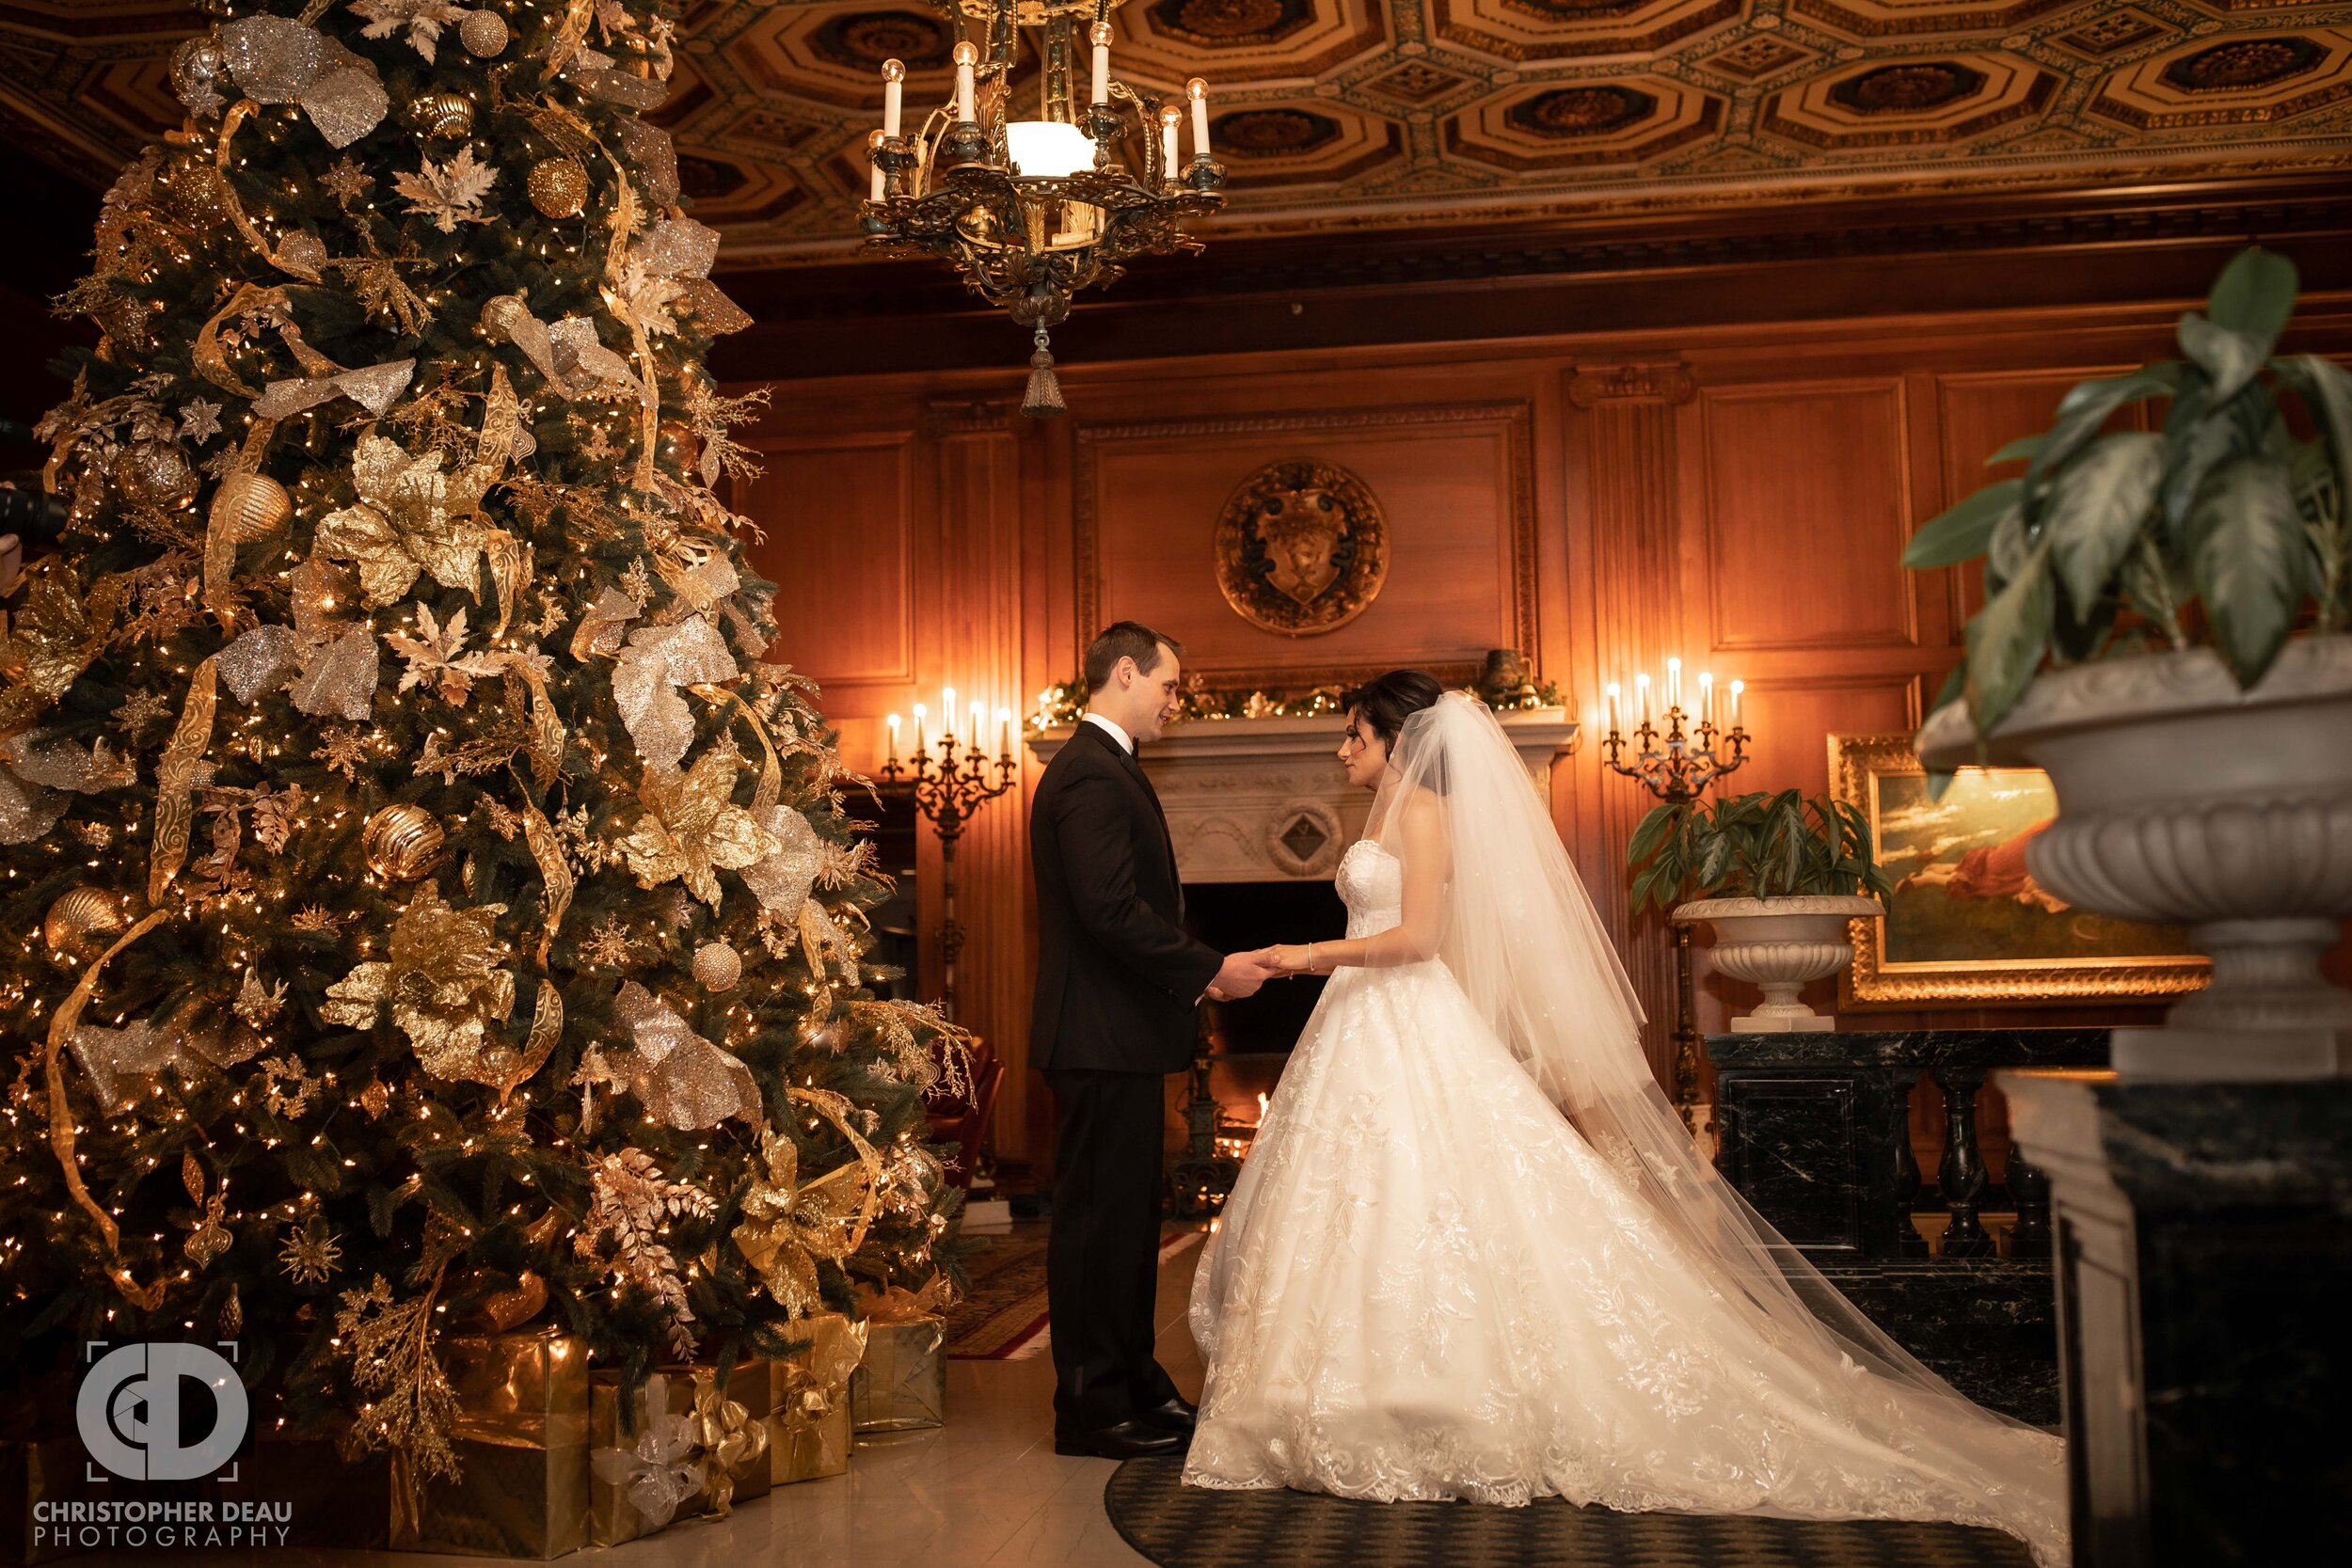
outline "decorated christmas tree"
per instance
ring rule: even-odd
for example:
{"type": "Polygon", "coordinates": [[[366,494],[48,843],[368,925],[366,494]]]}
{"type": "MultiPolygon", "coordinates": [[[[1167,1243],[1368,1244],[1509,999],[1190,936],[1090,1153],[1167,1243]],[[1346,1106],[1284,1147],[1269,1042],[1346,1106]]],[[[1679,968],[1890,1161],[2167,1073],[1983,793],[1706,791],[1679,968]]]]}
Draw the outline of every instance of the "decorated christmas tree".
{"type": "Polygon", "coordinates": [[[684,214],[668,137],[638,117],[666,97],[673,7],[649,0],[213,0],[212,25],[171,62],[188,121],[125,171],[104,198],[93,274],[66,301],[103,333],[41,431],[71,524],[9,598],[0,661],[0,900],[16,945],[0,959],[0,1010],[20,1056],[5,1109],[6,1332],[34,1373],[85,1338],[240,1337],[244,1378],[303,1423],[347,1413],[353,1448],[396,1448],[423,1475],[444,1465],[452,1400],[437,1348],[455,1331],[555,1325],[635,1379],[659,1361],[781,1353],[806,1313],[854,1305],[856,1284],[921,1286],[944,1270],[955,1200],[922,1136],[922,1096],[961,1060],[953,1034],[925,1010],[875,999],[860,911],[884,891],[851,831],[855,793],[800,681],[764,657],[774,629],[717,483],[749,461],[729,435],[755,401],[722,396],[703,365],[711,336],[747,324],[709,277],[718,237],[684,214]]]}

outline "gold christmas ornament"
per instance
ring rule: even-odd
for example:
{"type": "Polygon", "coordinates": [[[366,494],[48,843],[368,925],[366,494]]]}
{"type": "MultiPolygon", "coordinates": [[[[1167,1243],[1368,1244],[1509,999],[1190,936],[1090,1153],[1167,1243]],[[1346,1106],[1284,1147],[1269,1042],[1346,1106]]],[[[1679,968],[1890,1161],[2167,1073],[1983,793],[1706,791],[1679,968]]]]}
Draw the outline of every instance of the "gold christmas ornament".
{"type": "Polygon", "coordinates": [[[495,56],[505,49],[510,40],[510,29],[502,17],[489,9],[477,9],[467,15],[460,24],[458,29],[460,40],[471,55],[485,58],[495,56]]]}
{"type": "Polygon", "coordinates": [[[725,941],[715,941],[699,947],[691,959],[691,971],[696,980],[706,990],[715,993],[730,990],[740,981],[743,967],[740,954],[725,941]]]}
{"type": "Polygon", "coordinates": [[[571,218],[582,210],[589,192],[588,173],[580,163],[569,157],[548,157],[532,165],[527,176],[527,191],[532,203],[542,214],[553,219],[571,218]]]}
{"type": "Polygon", "coordinates": [[[194,471],[176,442],[144,441],[127,448],[115,462],[114,475],[126,499],[137,506],[167,507],[185,498],[193,488],[194,471]]]}
{"type": "Polygon", "coordinates": [[[233,473],[222,482],[222,504],[225,508],[225,525],[231,540],[238,545],[249,544],[272,536],[284,527],[292,512],[291,499],[284,487],[272,478],[259,473],[233,473]]]}
{"type": "Polygon", "coordinates": [[[429,812],[413,804],[401,803],[381,808],[368,818],[362,832],[362,850],[371,870],[389,880],[411,880],[425,875],[438,863],[445,842],[445,832],[429,812]]]}
{"type": "Polygon", "coordinates": [[[103,951],[113,937],[121,933],[128,922],[120,897],[113,893],[82,885],[69,890],[51,904],[43,922],[43,940],[52,956],[86,961],[103,951]]]}
{"type": "Polygon", "coordinates": [[[475,108],[473,101],[461,93],[443,91],[423,94],[411,101],[405,117],[411,128],[429,137],[452,138],[469,135],[473,126],[475,108]]]}

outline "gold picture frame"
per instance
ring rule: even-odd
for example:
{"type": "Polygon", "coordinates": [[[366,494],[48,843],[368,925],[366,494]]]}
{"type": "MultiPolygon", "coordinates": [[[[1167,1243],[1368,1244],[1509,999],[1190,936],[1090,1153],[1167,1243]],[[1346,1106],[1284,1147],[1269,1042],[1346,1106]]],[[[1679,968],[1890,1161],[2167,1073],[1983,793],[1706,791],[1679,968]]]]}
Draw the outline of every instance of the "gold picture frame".
{"type": "Polygon", "coordinates": [[[1840,976],[1844,1006],[1891,1006],[1938,1003],[2027,1006],[2051,1001],[2159,998],[2200,990],[2209,979],[2210,961],[2187,949],[2185,931],[2118,920],[2070,908],[2034,881],[2024,864],[2023,844],[2057,814],[2048,776],[2035,768],[1963,768],[1940,802],[1928,799],[1926,775],[1909,736],[1831,736],[1827,738],[1831,797],[1858,807],[1868,824],[1874,855],[1898,884],[1884,915],[1851,923],[1854,962],[1840,976]]]}

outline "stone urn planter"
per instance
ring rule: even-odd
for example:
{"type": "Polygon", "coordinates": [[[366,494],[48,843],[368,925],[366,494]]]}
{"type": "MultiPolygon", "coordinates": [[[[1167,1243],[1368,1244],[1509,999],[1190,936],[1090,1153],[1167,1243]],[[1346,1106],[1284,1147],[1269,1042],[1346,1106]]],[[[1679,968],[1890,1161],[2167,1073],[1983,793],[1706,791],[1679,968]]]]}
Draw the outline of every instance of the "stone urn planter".
{"type": "Polygon", "coordinates": [[[1818,1031],[1834,1028],[1834,1017],[1818,1014],[1797,998],[1806,982],[1834,975],[1852,961],[1853,950],[1847,932],[1852,919],[1877,916],[1883,911],[1876,899],[1854,895],[1793,895],[1789,896],[1709,898],[1682,904],[1673,911],[1674,921],[1708,921],[1717,935],[1710,956],[1713,968],[1761,987],[1766,1000],[1751,1013],[1730,1020],[1730,1030],[1739,1033],[1818,1031]]]}
{"type": "Polygon", "coordinates": [[[1984,763],[2037,766],[2049,772],[2060,809],[2056,822],[2026,846],[2027,863],[2037,880],[2075,905],[2117,917],[2188,925],[2196,945],[2215,962],[2211,987],[2173,1006],[2163,1028],[2117,1030],[2112,1061],[2126,1079],[2205,1081],[2352,1077],[2352,995],[2322,979],[2316,964],[2352,913],[2352,635],[2296,639],[2251,689],[2240,689],[2217,654],[2202,648],[2068,667],[2040,675],[1983,745],[1958,704],[1937,711],[1922,730],[1917,750],[1931,768],[1984,763]]]}

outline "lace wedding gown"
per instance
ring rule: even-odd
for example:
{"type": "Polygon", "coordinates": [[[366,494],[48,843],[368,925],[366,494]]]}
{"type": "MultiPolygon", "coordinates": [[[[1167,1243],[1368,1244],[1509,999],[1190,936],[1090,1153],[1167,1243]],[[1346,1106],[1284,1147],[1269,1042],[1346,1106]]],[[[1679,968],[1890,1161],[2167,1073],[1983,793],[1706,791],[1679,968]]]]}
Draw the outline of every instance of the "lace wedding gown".
{"type": "MultiPolygon", "coordinates": [[[[1624,1174],[1584,1139],[1499,1038],[1440,958],[1396,967],[1339,970],[1294,1052],[1195,1278],[1189,1318],[1209,1370],[1184,1480],[1207,1488],[1291,1487],[1377,1500],[1461,1498],[1510,1505],[1550,1495],[1617,1509],[1959,1521],[2021,1535],[2045,1565],[2066,1560],[2060,1440],[1974,1409],[1911,1363],[1924,1391],[1801,1342],[1692,1257],[1624,1174]]],[[[1391,850],[1368,839],[1351,847],[1336,878],[1356,938],[1397,927],[1403,869],[1391,850]]]]}

